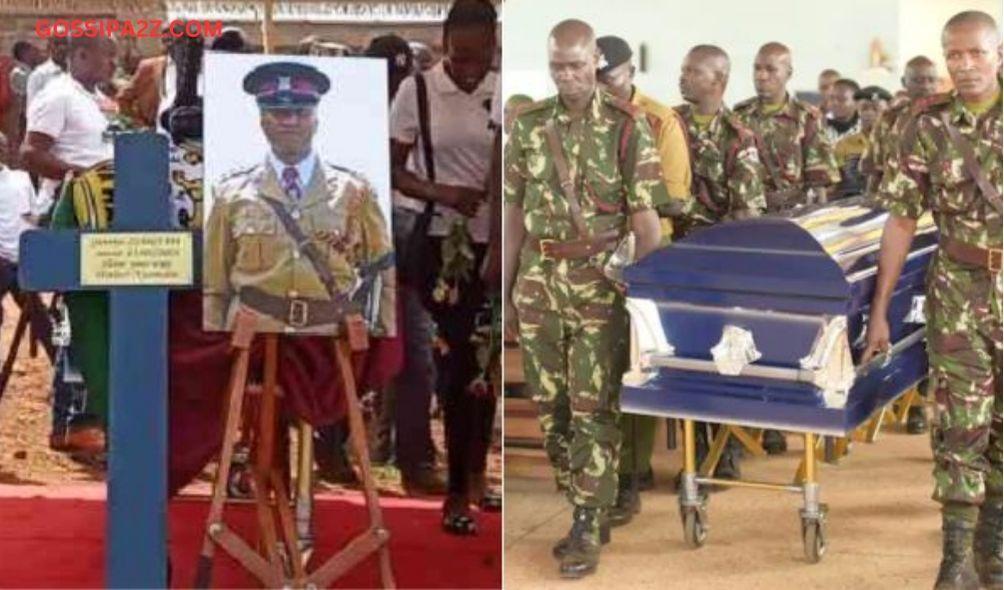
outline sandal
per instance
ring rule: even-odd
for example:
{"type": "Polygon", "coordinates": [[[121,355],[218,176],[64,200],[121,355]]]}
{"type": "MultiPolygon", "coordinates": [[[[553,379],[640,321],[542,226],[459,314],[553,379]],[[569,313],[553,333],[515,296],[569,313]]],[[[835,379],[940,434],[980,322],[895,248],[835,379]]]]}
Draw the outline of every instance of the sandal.
{"type": "Polygon", "coordinates": [[[448,498],[444,504],[443,509],[442,527],[444,531],[450,534],[461,536],[477,535],[477,526],[474,520],[468,512],[468,508],[461,502],[458,502],[454,499],[448,498]]]}

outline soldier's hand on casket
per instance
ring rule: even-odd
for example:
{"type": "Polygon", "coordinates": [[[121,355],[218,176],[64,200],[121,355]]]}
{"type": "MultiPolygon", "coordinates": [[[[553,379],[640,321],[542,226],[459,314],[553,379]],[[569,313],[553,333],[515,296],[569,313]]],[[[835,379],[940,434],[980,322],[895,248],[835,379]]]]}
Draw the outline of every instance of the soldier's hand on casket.
{"type": "Polygon", "coordinates": [[[518,340],[519,329],[518,326],[518,318],[517,311],[511,302],[507,298],[504,304],[504,340],[508,342],[514,342],[518,340]]]}
{"type": "Polygon", "coordinates": [[[468,217],[473,217],[477,212],[481,204],[485,199],[486,193],[482,190],[467,187],[452,185],[440,185],[440,189],[437,191],[439,203],[452,208],[464,215],[468,217]]]}
{"type": "Polygon", "coordinates": [[[860,361],[862,365],[866,364],[877,354],[884,354],[889,350],[890,344],[890,330],[888,322],[884,314],[873,314],[869,319],[867,330],[866,345],[860,361]]]}

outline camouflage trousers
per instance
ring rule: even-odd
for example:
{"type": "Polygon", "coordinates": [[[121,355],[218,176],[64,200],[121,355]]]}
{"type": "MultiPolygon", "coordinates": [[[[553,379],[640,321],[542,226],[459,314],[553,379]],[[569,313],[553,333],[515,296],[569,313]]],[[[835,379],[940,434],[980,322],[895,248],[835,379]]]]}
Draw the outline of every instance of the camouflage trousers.
{"type": "Polygon", "coordinates": [[[566,491],[572,505],[593,508],[605,508],[613,505],[616,497],[618,458],[621,435],[618,425],[621,378],[626,367],[628,323],[623,297],[595,266],[586,261],[544,261],[534,252],[524,251],[512,301],[518,312],[526,382],[538,407],[545,448],[554,469],[558,487],[566,491]]]}
{"type": "Polygon", "coordinates": [[[931,432],[935,465],[933,474],[935,481],[934,499],[940,502],[959,502],[978,505],[991,498],[1001,501],[1002,487],[1002,394],[1002,275],[961,265],[939,254],[928,275],[927,318],[928,351],[931,370],[930,384],[935,411],[931,432]]]}

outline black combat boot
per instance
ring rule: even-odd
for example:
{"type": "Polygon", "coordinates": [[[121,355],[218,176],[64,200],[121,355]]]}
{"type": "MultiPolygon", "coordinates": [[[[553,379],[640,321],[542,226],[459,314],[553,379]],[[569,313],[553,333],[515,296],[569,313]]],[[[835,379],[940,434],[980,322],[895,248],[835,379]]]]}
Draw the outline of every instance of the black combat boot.
{"type": "MultiPolygon", "coordinates": [[[[571,532],[556,542],[552,549],[552,555],[557,559],[561,560],[567,552],[571,542],[571,532]]],[[[600,542],[604,545],[609,543],[611,538],[610,529],[610,523],[608,518],[603,518],[600,523],[600,542]]]]}
{"type": "Polygon", "coordinates": [[[740,464],[742,456],[742,449],[738,442],[730,438],[726,445],[719,462],[715,469],[714,474],[715,478],[730,480],[739,480],[741,476],[740,464]]]}
{"type": "Polygon", "coordinates": [[[976,527],[973,544],[975,565],[982,588],[999,590],[1004,584],[1002,577],[1002,523],[1002,505],[999,493],[996,498],[990,500],[988,491],[988,498],[980,508],[978,521],[976,527]]]}
{"type": "Polygon", "coordinates": [[[927,421],[923,406],[911,406],[908,410],[906,429],[907,433],[912,434],[923,434],[927,429],[927,421]]]}
{"type": "Polygon", "coordinates": [[[763,437],[762,446],[768,455],[776,455],[784,453],[787,451],[787,444],[786,439],[782,433],[776,430],[764,430],[763,437]]]}
{"type": "Polygon", "coordinates": [[[609,510],[608,519],[609,525],[613,527],[617,527],[628,523],[632,520],[634,515],[640,512],[641,504],[638,485],[637,487],[635,475],[627,474],[623,474],[619,476],[617,497],[614,506],[609,510]]]}
{"type": "Polygon", "coordinates": [[[638,491],[649,491],[655,489],[654,474],[653,470],[650,465],[647,470],[640,474],[638,480],[638,491]]]}
{"type": "Polygon", "coordinates": [[[969,508],[976,508],[949,502],[943,508],[943,555],[934,590],[979,590],[980,584],[974,565],[973,553],[974,519],[967,515],[959,516],[969,508]]]}
{"type": "Polygon", "coordinates": [[[598,564],[601,545],[601,523],[602,517],[599,509],[582,507],[577,506],[573,512],[573,523],[568,536],[568,543],[560,562],[559,570],[561,577],[568,579],[579,579],[595,572],[598,564]]]}

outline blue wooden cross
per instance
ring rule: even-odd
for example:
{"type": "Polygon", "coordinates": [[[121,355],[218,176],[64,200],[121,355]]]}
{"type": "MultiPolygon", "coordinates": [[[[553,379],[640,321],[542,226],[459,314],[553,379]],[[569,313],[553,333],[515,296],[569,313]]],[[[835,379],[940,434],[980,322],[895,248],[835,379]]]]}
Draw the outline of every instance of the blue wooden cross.
{"type": "MultiPolygon", "coordinates": [[[[27,290],[43,291],[109,290],[110,404],[106,564],[106,584],[112,588],[165,587],[167,559],[167,413],[168,359],[168,286],[86,286],[81,284],[81,232],[76,230],[26,231],[21,242],[20,285],[27,290]]],[[[115,172],[114,215],[109,230],[117,232],[172,232],[166,137],[148,133],[119,134],[115,141],[115,172]]]]}

